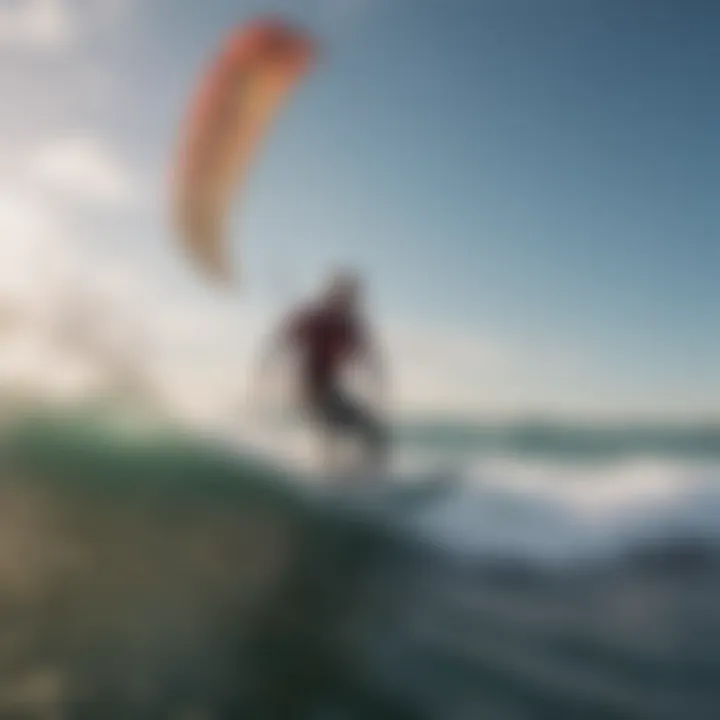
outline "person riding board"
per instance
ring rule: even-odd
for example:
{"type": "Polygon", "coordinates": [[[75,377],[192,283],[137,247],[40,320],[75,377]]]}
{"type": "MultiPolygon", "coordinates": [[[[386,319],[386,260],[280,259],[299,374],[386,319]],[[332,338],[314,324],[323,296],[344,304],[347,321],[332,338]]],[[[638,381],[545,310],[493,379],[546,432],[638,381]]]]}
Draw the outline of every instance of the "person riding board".
{"type": "Polygon", "coordinates": [[[365,460],[369,462],[373,470],[380,470],[387,459],[387,432],[378,415],[345,388],[342,379],[343,374],[352,362],[364,362],[370,369],[378,388],[384,384],[384,371],[379,352],[360,310],[362,287],[359,279],[354,274],[341,273],[333,275],[318,302],[290,310],[264,357],[263,368],[267,368],[269,360],[281,350],[293,352],[298,361],[294,367],[300,391],[301,406],[311,418],[321,426],[325,440],[325,463],[329,470],[333,467],[339,439],[344,436],[360,441],[363,447],[365,460]]]}

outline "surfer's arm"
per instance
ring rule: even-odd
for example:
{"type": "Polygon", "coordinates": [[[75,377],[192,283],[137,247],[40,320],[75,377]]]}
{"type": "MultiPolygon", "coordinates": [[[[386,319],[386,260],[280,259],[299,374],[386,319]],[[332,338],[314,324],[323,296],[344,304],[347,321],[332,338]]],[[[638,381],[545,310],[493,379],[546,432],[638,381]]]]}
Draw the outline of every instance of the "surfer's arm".
{"type": "Polygon", "coordinates": [[[296,341],[294,334],[297,320],[294,316],[288,318],[277,327],[273,328],[262,340],[251,367],[251,377],[249,399],[250,405],[255,405],[263,393],[263,389],[275,366],[285,356],[292,351],[296,341]]]}
{"type": "Polygon", "coordinates": [[[297,340],[299,319],[292,315],[284,321],[281,325],[268,334],[261,346],[258,358],[258,365],[261,372],[272,367],[273,364],[286,354],[292,350],[297,340]]]}

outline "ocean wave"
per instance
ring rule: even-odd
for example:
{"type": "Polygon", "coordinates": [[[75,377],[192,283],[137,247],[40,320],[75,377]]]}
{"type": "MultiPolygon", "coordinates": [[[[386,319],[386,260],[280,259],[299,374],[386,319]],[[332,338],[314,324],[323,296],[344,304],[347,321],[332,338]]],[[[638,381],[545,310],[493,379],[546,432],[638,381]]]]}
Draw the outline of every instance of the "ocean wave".
{"type": "MultiPolygon", "coordinates": [[[[301,472],[277,477],[273,463],[253,462],[256,450],[227,436],[223,441],[233,452],[175,430],[149,435],[131,420],[108,423],[87,415],[39,420],[4,436],[0,570],[0,661],[0,715],[84,717],[245,717],[458,719],[485,717],[516,719],[715,718],[718,704],[718,590],[720,563],[687,563],[702,557],[679,538],[692,532],[710,542],[718,508],[718,465],[643,458],[600,465],[480,456],[442,493],[423,498],[400,489],[375,523],[361,523],[331,506],[305,502],[301,472]],[[619,553],[632,557],[632,563],[586,561],[619,553]],[[560,561],[579,560],[568,572],[560,561]]],[[[411,485],[436,474],[407,467],[401,479],[411,485]]]]}
{"type": "Polygon", "coordinates": [[[437,542],[462,553],[511,555],[534,560],[556,562],[607,558],[631,552],[638,547],[690,539],[712,544],[720,541],[720,463],[665,461],[653,456],[599,465],[520,461],[514,458],[481,459],[470,468],[458,489],[414,519],[416,528],[437,542]]]}
{"type": "MultiPolygon", "coordinates": [[[[649,547],[666,546],[691,541],[715,547],[720,539],[720,459],[705,457],[670,457],[648,452],[622,456],[562,457],[483,449],[474,453],[438,452],[438,444],[419,447],[410,442],[397,443],[393,473],[381,480],[410,489],[423,486],[444,477],[454,479],[443,492],[428,493],[431,501],[395,504],[382,520],[456,554],[557,564],[611,559],[649,547]]],[[[298,426],[283,429],[255,422],[205,421],[184,426],[183,433],[229,449],[239,461],[261,459],[301,485],[317,484],[317,448],[308,427],[298,426]]],[[[164,424],[160,423],[152,433],[132,418],[123,422],[101,423],[118,437],[114,439],[162,436],[164,424]]],[[[446,426],[440,436],[452,438],[458,427],[446,426]]]]}
{"type": "MultiPolygon", "coordinates": [[[[401,506],[389,521],[452,552],[486,557],[519,558],[531,562],[568,563],[617,557],[648,547],[691,541],[715,546],[720,539],[720,458],[695,450],[712,448],[713,428],[702,428],[692,442],[690,429],[657,431],[634,429],[626,442],[616,444],[626,452],[586,452],[590,439],[597,432],[605,441],[596,440],[596,449],[608,446],[608,438],[619,438],[622,431],[584,427],[570,434],[588,439],[583,452],[560,451],[557,441],[546,445],[542,453],[496,443],[479,444],[477,427],[435,426],[425,443],[415,442],[400,431],[394,454],[394,470],[388,479],[408,487],[452,475],[456,480],[444,494],[433,495],[433,502],[401,506]]],[[[318,478],[313,472],[316,449],[307,428],[297,427],[283,433],[251,423],[241,427],[216,426],[209,435],[234,449],[239,454],[253,452],[282,467],[302,483],[318,478]]],[[[550,434],[557,440],[562,434],[557,426],[550,434]]]]}

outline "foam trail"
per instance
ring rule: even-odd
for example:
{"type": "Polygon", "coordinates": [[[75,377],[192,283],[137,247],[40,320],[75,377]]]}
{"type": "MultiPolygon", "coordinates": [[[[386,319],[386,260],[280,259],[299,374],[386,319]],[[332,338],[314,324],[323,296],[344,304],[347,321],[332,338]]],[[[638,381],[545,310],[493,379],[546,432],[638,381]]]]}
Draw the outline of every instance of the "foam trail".
{"type": "MultiPolygon", "coordinates": [[[[604,558],[629,552],[640,546],[689,538],[709,543],[720,542],[720,462],[713,460],[668,459],[652,455],[607,459],[603,461],[543,459],[513,455],[482,454],[467,463],[465,470],[447,470],[453,466],[451,453],[400,445],[393,464],[392,479],[405,484],[420,483],[434,474],[453,472],[463,479],[446,497],[419,510],[416,506],[396,515],[396,524],[407,526],[415,533],[456,552],[499,557],[515,556],[527,561],[561,563],[604,558]]],[[[315,478],[318,458],[311,431],[302,425],[280,429],[275,424],[247,420],[203,422],[203,433],[242,454],[248,452],[264,457],[305,483],[315,478]]]]}
{"type": "Polygon", "coordinates": [[[417,521],[417,529],[458,551],[519,556],[525,559],[559,562],[605,557],[629,551],[642,544],[688,538],[714,543],[720,540],[720,463],[673,463],[649,458],[598,466],[522,462],[508,459],[484,460],[472,470],[464,490],[429,509],[417,521]]]}

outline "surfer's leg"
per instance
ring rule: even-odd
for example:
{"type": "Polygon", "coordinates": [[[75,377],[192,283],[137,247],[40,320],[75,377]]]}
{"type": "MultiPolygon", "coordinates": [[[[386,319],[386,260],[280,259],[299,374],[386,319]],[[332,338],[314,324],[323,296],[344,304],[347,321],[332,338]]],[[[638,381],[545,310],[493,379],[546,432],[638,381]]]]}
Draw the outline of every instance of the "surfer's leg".
{"type": "Polygon", "coordinates": [[[334,392],[331,402],[332,410],[332,424],[340,430],[351,435],[357,435],[363,444],[366,457],[375,469],[379,471],[386,462],[388,445],[387,434],[383,425],[371,411],[360,403],[341,392],[334,392]]]}
{"type": "Polygon", "coordinates": [[[333,392],[328,391],[317,398],[314,407],[314,414],[318,430],[323,473],[329,475],[335,475],[342,472],[341,453],[341,435],[343,431],[342,412],[333,392]]]}

